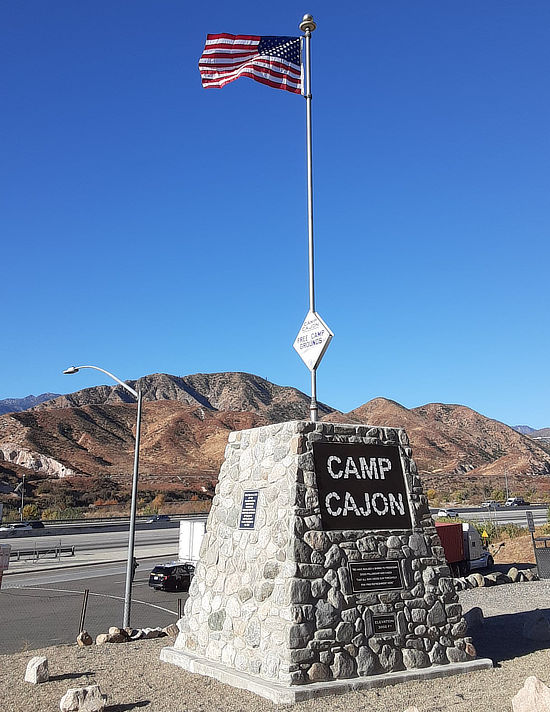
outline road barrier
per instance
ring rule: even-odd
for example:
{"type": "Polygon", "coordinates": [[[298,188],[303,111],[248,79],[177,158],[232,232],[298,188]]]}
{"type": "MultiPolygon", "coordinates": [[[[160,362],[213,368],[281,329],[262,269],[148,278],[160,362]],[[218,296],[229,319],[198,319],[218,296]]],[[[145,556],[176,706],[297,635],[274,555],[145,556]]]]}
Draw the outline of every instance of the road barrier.
{"type": "Polygon", "coordinates": [[[64,554],[71,556],[75,556],[75,546],[58,546],[46,548],[40,548],[35,547],[31,549],[14,551],[10,552],[10,558],[19,561],[22,559],[31,559],[34,561],[38,561],[42,555],[42,557],[46,557],[49,555],[59,559],[64,554]]]}
{"type": "Polygon", "coordinates": [[[0,544],[0,589],[2,585],[2,579],[4,571],[8,569],[9,565],[11,550],[11,546],[8,544],[0,544]]]}

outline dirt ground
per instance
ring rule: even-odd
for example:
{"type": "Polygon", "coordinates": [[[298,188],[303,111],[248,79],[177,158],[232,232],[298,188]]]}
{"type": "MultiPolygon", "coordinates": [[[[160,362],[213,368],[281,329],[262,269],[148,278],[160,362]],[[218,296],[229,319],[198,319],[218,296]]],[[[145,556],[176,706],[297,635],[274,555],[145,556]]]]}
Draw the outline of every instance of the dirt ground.
{"type": "Polygon", "coordinates": [[[499,544],[491,545],[491,549],[499,547],[497,552],[494,556],[495,564],[535,564],[535,558],[533,550],[532,540],[530,535],[525,535],[512,539],[507,539],[502,542],[503,546],[499,544]]]}
{"type": "MultiPolygon", "coordinates": [[[[106,712],[125,712],[142,709],[146,712],[203,712],[214,710],[233,712],[262,712],[276,706],[262,698],[221,684],[208,678],[190,674],[159,660],[160,649],[171,642],[167,638],[123,644],[109,644],[80,649],[75,645],[61,646],[0,657],[0,712],[58,712],[60,699],[69,687],[77,687],[97,683],[108,698],[106,712]],[[24,672],[29,659],[40,653],[49,658],[51,682],[37,686],[24,682],[24,672]]],[[[324,712],[328,709],[337,712],[400,712],[415,704],[421,712],[503,712],[511,710],[511,699],[523,685],[526,678],[533,674],[550,685],[550,643],[533,643],[522,638],[521,629],[525,618],[543,612],[549,616],[550,582],[532,582],[465,591],[459,595],[465,611],[474,606],[482,606],[486,617],[485,624],[474,636],[479,655],[491,657],[495,663],[494,669],[428,681],[402,684],[369,691],[350,693],[334,697],[315,699],[293,706],[280,705],[279,709],[300,712],[324,712]]]]}

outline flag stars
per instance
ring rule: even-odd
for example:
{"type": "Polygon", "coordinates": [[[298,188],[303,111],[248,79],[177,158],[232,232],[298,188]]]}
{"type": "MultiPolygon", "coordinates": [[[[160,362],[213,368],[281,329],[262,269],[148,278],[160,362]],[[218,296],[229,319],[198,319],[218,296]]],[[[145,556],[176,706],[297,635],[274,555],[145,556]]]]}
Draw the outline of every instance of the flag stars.
{"type": "Polygon", "coordinates": [[[296,37],[262,37],[258,47],[259,55],[276,57],[282,60],[300,66],[300,54],[301,50],[300,43],[300,38],[296,37]]]}

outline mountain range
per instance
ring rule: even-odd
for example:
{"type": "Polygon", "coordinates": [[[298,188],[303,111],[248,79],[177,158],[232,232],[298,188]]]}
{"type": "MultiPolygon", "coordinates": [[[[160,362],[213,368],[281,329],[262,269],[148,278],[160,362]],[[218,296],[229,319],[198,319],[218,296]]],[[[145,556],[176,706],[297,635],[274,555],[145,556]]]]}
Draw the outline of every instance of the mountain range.
{"type": "Polygon", "coordinates": [[[516,426],[513,426],[513,429],[522,434],[527,435],[533,439],[542,438],[550,438],[550,428],[535,429],[529,426],[525,425],[520,425],[516,426]]]}
{"type": "Polygon", "coordinates": [[[5,413],[18,412],[31,408],[43,402],[57,397],[60,394],[49,393],[45,393],[38,396],[30,395],[23,398],[9,398],[0,400],[0,415],[5,413]]]}
{"type": "MultiPolygon", "coordinates": [[[[160,490],[174,482],[202,485],[216,479],[230,431],[283,421],[309,418],[309,397],[295,388],[280,386],[252,374],[229,372],[180,377],[163,374],[153,374],[127,383],[135,389],[141,389],[144,397],[140,457],[141,480],[160,490]]],[[[129,394],[119,385],[89,388],[66,395],[45,394],[31,409],[0,415],[0,474],[28,472],[51,478],[73,474],[106,475],[127,479],[132,467],[136,406],[129,394]]],[[[376,398],[349,412],[343,413],[325,404],[319,404],[319,416],[328,421],[404,427],[408,433],[419,470],[425,476],[462,477],[528,477],[550,475],[550,446],[502,423],[488,418],[465,406],[433,403],[410,409],[386,398],[376,398]]]]}

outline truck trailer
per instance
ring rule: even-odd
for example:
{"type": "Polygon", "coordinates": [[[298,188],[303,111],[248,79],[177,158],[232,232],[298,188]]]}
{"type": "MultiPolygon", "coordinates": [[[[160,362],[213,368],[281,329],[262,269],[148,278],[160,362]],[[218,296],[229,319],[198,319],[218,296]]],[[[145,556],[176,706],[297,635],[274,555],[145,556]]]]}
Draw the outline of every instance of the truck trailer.
{"type": "Polygon", "coordinates": [[[450,569],[454,576],[462,576],[479,569],[491,568],[494,564],[493,558],[489,552],[484,546],[480,535],[476,527],[468,523],[456,523],[436,522],[435,525],[450,569]]]}

